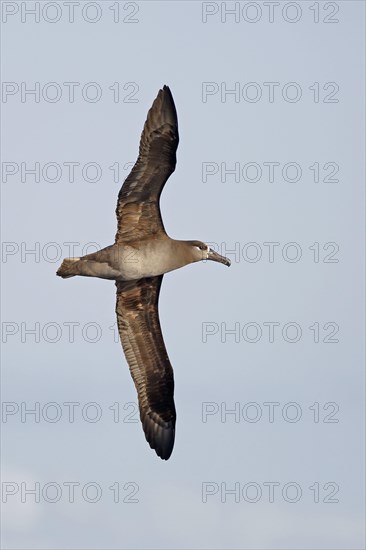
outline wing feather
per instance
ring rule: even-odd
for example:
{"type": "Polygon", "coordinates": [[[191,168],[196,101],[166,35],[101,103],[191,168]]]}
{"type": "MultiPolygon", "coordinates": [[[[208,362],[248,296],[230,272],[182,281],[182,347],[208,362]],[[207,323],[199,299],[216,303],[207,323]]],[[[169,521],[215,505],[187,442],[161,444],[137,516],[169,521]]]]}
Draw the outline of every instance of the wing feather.
{"type": "Polygon", "coordinates": [[[116,211],[118,226],[116,237],[116,243],[125,243],[129,240],[134,240],[151,236],[160,232],[164,232],[164,228],[160,213],[159,202],[161,192],[169,176],[174,172],[176,163],[176,152],[179,140],[177,115],[172,95],[168,87],[164,86],[159,92],[148,114],[141,137],[138,158],[128,177],[123,184],[119,193],[116,211]]]}
{"type": "Polygon", "coordinates": [[[166,460],[170,457],[174,444],[176,415],[174,401],[174,384],[173,371],[167,353],[162,335],[158,313],[158,299],[163,275],[159,276],[141,279],[137,281],[117,282],[117,299],[116,308],[118,328],[123,348],[138,394],[140,417],[147,441],[160,457],[166,460]]]}

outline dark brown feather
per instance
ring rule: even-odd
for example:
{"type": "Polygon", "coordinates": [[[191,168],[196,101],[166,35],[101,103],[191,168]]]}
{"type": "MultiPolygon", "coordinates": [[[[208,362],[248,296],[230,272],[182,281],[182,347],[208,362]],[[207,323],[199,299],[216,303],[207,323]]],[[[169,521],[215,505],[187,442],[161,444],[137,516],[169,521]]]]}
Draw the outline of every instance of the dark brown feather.
{"type": "Polygon", "coordinates": [[[164,231],[159,205],[160,194],[169,176],[174,172],[176,163],[176,152],[179,140],[177,114],[172,96],[169,87],[165,86],[159,92],[148,114],[141,137],[138,159],[124,183],[119,193],[116,211],[118,226],[116,237],[116,243],[145,238],[164,231]]]}
{"type": "Polygon", "coordinates": [[[116,306],[117,322],[122,345],[138,395],[141,420],[147,441],[160,457],[166,460],[170,457],[174,444],[176,415],[174,401],[174,384],[173,371],[166,350],[162,335],[158,313],[158,299],[163,275],[155,277],[145,278],[137,281],[121,282],[116,282],[117,290],[117,301],[116,306]]]}

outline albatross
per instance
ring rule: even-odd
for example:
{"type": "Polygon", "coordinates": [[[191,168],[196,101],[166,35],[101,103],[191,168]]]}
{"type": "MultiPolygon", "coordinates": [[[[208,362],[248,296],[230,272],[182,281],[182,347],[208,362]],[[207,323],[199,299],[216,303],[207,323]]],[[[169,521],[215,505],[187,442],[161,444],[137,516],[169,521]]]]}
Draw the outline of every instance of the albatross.
{"type": "Polygon", "coordinates": [[[220,255],[203,242],[196,240],[185,241],[170,238],[165,231],[160,211],[159,198],[166,182],[176,167],[176,152],[179,140],[177,114],[170,88],[165,85],[159,92],[148,113],[141,137],[137,161],[119,191],[116,211],[117,219],[117,231],[114,244],[94,253],[81,257],[64,259],[56,274],[63,278],[83,276],[114,280],[117,288],[116,311],[118,328],[121,342],[138,395],[140,417],[147,442],[162,460],[168,460],[174,447],[176,415],[174,400],[174,384],[173,371],[163,339],[158,312],[158,302],[161,285],[164,274],[192,263],[204,260],[211,260],[230,266],[230,260],[220,255]]]}

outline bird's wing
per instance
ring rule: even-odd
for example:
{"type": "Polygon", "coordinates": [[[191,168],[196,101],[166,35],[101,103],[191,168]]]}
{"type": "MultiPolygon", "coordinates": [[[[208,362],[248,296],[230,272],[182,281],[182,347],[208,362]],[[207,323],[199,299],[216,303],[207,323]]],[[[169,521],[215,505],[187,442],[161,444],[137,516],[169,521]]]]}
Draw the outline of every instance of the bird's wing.
{"type": "Polygon", "coordinates": [[[117,322],[122,345],[137,390],[139,402],[140,416],[146,438],[149,444],[161,458],[167,460],[170,456],[174,445],[176,413],[173,396],[174,392],[174,385],[173,370],[169,360],[162,335],[158,313],[158,298],[163,275],[133,281],[123,282],[116,282],[117,290],[117,301],[116,306],[117,322]]]}
{"type": "Polygon", "coordinates": [[[122,186],[119,193],[116,211],[118,226],[116,237],[116,243],[125,243],[130,240],[141,239],[164,231],[159,205],[159,198],[166,181],[175,169],[176,161],[176,152],[179,140],[177,115],[172,95],[168,87],[164,86],[159,92],[148,114],[141,137],[138,159],[122,186]]]}

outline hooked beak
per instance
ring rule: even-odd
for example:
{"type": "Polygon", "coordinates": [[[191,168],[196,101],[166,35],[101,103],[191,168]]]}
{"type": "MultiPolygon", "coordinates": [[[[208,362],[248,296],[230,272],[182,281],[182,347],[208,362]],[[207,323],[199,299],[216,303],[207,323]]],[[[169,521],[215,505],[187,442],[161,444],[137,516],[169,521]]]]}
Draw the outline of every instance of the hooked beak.
{"type": "Polygon", "coordinates": [[[218,262],[223,264],[229,267],[231,265],[231,261],[227,258],[223,256],[222,256],[213,250],[211,248],[208,253],[207,261],[208,260],[210,260],[218,262]]]}

